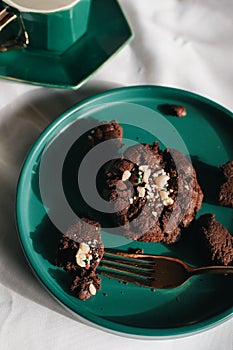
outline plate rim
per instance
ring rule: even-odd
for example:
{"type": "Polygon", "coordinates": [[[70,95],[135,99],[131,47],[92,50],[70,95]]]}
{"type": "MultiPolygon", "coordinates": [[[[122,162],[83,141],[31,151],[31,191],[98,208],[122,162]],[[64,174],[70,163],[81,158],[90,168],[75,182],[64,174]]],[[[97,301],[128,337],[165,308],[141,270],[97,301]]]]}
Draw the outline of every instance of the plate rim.
{"type": "Polygon", "coordinates": [[[22,227],[21,226],[19,213],[21,212],[20,197],[20,193],[22,193],[23,180],[31,159],[43,142],[53,131],[55,129],[73,114],[84,108],[94,105],[103,98],[110,96],[114,96],[125,91],[134,91],[147,89],[157,91],[161,90],[164,93],[169,92],[182,94],[206,103],[224,112],[233,119],[233,114],[229,109],[210,99],[199,94],[186,90],[167,86],[153,85],[135,85],[116,88],[106,91],[84,99],[62,113],[51,123],[43,130],[30,149],[23,163],[18,180],[16,189],[15,220],[19,240],[26,259],[35,275],[48,292],[64,307],[70,312],[75,315],[76,318],[84,323],[114,334],[141,339],[168,339],[185,337],[206,331],[219,325],[233,318],[233,307],[217,315],[211,317],[206,320],[191,325],[172,328],[167,328],[163,329],[157,328],[149,329],[122,325],[93,314],[92,320],[78,313],[57,296],[46,284],[36,270],[36,268],[31,261],[25,248],[23,236],[21,232],[22,227]]]}

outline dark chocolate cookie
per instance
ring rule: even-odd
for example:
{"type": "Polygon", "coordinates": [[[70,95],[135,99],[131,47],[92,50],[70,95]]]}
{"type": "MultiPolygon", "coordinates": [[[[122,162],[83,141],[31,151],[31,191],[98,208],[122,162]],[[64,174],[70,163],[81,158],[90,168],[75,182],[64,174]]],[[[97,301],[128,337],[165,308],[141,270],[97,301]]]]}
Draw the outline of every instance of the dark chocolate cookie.
{"type": "Polygon", "coordinates": [[[112,160],[105,165],[103,171],[103,175],[105,186],[102,192],[103,199],[113,203],[115,211],[112,215],[112,219],[116,226],[121,226],[121,232],[131,239],[156,242],[173,243],[179,239],[182,227],[187,227],[193,220],[202,203],[203,196],[202,191],[197,181],[196,173],[192,165],[184,155],[177,151],[170,149],[164,151],[160,150],[157,141],[151,145],[147,144],[138,144],[127,149],[122,158],[112,160]]]}

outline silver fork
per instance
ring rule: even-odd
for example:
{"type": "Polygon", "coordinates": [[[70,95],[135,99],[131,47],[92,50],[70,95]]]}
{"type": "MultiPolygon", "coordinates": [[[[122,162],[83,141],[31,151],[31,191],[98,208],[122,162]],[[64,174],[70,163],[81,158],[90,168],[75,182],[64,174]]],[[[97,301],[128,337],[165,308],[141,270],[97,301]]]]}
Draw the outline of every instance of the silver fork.
{"type": "Polygon", "coordinates": [[[131,283],[141,286],[146,287],[162,289],[170,288],[174,288],[181,285],[190,278],[195,275],[206,274],[233,274],[233,266],[205,266],[196,268],[192,267],[179,259],[170,257],[157,255],[139,254],[120,252],[115,252],[106,249],[98,270],[101,274],[111,278],[114,278],[124,282],[131,283]]]}

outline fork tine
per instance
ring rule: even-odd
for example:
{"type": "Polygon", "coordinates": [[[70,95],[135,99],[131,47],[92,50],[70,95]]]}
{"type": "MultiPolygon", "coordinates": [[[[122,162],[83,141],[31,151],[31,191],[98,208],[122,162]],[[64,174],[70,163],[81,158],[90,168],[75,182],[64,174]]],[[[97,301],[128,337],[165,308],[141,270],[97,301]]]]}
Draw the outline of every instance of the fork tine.
{"type": "Polygon", "coordinates": [[[135,265],[139,266],[140,263],[141,267],[149,268],[149,265],[154,262],[156,256],[154,256],[143,254],[139,254],[120,252],[119,251],[115,252],[112,251],[105,248],[104,257],[110,261],[117,261],[115,262],[127,261],[129,265],[135,266],[135,265]]]}
{"type": "Polygon", "coordinates": [[[142,278],[130,276],[112,271],[100,271],[101,274],[107,277],[116,279],[120,281],[128,283],[132,283],[142,287],[151,287],[151,284],[149,279],[142,278]]]}
{"type": "Polygon", "coordinates": [[[115,271],[119,272],[132,274],[138,276],[138,275],[141,276],[150,277],[152,269],[143,269],[139,266],[128,265],[127,262],[120,262],[116,261],[117,263],[117,265],[115,264],[115,260],[114,262],[106,260],[103,258],[100,264],[101,267],[115,271]]]}
{"type": "Polygon", "coordinates": [[[130,267],[131,266],[135,268],[147,269],[148,270],[153,270],[153,267],[150,263],[142,261],[143,260],[133,258],[129,259],[122,256],[118,257],[119,256],[115,255],[112,257],[110,255],[110,257],[104,254],[104,258],[103,257],[102,263],[104,261],[112,264],[115,263],[130,267]]]}
{"type": "Polygon", "coordinates": [[[141,286],[150,287],[151,285],[150,276],[153,271],[153,267],[151,264],[151,258],[147,261],[143,261],[140,257],[144,255],[136,254],[138,255],[128,253],[120,252],[113,253],[111,250],[105,250],[104,256],[99,266],[101,269],[99,272],[103,275],[112,278],[128,283],[132,283],[141,286]]]}

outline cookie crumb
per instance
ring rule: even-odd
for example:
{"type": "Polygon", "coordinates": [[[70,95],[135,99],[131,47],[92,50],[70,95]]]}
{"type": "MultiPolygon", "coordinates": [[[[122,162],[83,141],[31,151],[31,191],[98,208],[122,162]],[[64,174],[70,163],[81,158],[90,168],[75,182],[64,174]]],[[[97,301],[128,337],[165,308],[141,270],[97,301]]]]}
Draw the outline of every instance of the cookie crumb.
{"type": "Polygon", "coordinates": [[[181,105],[171,105],[171,110],[173,115],[178,117],[179,118],[185,117],[187,115],[187,111],[185,107],[181,105]]]}

